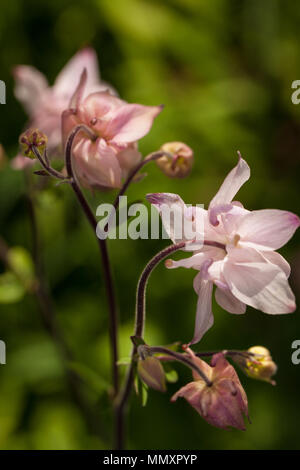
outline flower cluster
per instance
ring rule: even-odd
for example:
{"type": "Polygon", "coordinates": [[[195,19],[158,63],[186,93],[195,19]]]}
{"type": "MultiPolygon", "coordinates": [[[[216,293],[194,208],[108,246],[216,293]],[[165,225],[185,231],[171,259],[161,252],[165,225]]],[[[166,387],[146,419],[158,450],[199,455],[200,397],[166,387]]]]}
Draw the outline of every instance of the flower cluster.
{"type": "MultiPolygon", "coordinates": [[[[293,312],[296,307],[294,295],[289,285],[290,265],[277,251],[286,244],[300,224],[299,216],[287,211],[272,209],[249,211],[234,196],[250,177],[250,168],[239,153],[238,163],[227,176],[206,210],[201,207],[188,207],[179,195],[170,193],[151,193],[146,198],[161,214],[164,207],[171,208],[197,230],[201,226],[201,234],[192,241],[187,236],[177,237],[175,220],[169,219],[164,227],[173,243],[153,257],[145,268],[138,282],[133,348],[126,380],[121,391],[119,387],[117,346],[117,319],[112,279],[105,239],[99,242],[102,256],[110,311],[112,353],[114,376],[114,403],[120,427],[134,378],[146,391],[149,387],[162,392],[166,391],[166,382],[177,380],[166,371],[170,361],[182,362],[193,371],[193,380],[179,389],[170,400],[182,397],[210,424],[219,428],[234,427],[244,431],[248,408],[247,396],[235,370],[226,357],[236,362],[249,377],[275,384],[272,378],[277,369],[269,351],[260,345],[244,351],[194,352],[189,347],[199,342],[213,324],[212,297],[214,287],[216,301],[225,310],[233,314],[244,314],[248,306],[269,314],[285,314],[293,312]],[[166,265],[169,269],[181,267],[194,269],[197,273],[193,283],[198,296],[194,334],[188,344],[178,351],[178,347],[148,346],[144,341],[146,287],[150,274],[160,261],[180,250],[192,252],[191,256],[175,261],[167,258],[166,265]],[[200,357],[212,356],[210,365],[200,357]]],[[[44,76],[33,67],[19,66],[15,68],[16,87],[15,93],[29,115],[29,129],[19,137],[23,153],[14,160],[14,168],[26,168],[31,158],[37,157],[44,169],[36,174],[46,174],[70,184],[94,231],[97,224],[94,216],[81,190],[81,186],[93,190],[119,189],[119,195],[123,195],[132,181],[137,180],[138,174],[144,165],[155,160],[161,171],[170,178],[183,178],[189,175],[194,161],[194,151],[183,142],[167,142],[143,159],[137,144],[149,131],[163,107],[128,103],[119,97],[114,89],[100,79],[96,55],[92,49],[84,49],[76,54],[60,73],[53,86],[49,86],[44,76]],[[52,167],[52,155],[65,155],[65,168],[61,173],[52,167]]],[[[118,208],[118,197],[114,203],[114,208],[118,208]]]]}

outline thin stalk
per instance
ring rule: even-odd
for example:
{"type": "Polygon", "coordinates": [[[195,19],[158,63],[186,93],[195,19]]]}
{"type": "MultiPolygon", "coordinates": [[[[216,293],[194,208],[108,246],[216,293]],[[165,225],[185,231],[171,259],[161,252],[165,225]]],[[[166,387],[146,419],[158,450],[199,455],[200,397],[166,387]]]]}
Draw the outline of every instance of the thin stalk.
{"type": "MultiPolygon", "coordinates": [[[[146,296],[145,298],[147,284],[150,276],[155,267],[165,258],[169,255],[183,248],[186,244],[186,242],[182,242],[170,245],[152,258],[143,271],[138,283],[137,290],[134,335],[135,337],[142,338],[144,330],[145,318],[145,304],[146,296]]],[[[116,437],[115,448],[121,451],[124,447],[124,422],[125,412],[132,388],[133,383],[134,361],[134,357],[137,351],[136,345],[134,346],[131,355],[131,362],[127,371],[125,382],[116,400],[115,408],[116,412],[116,428],[117,432],[116,437]]]]}
{"type": "Polygon", "coordinates": [[[227,350],[222,350],[220,351],[209,351],[199,352],[195,352],[195,355],[198,357],[210,357],[220,352],[224,354],[224,356],[236,356],[234,355],[241,356],[246,358],[249,357],[258,355],[247,351],[227,350]]]}
{"type": "Polygon", "coordinates": [[[169,355],[177,361],[181,362],[188,366],[190,368],[196,371],[200,377],[204,380],[207,386],[212,386],[212,382],[210,380],[202,370],[184,354],[178,353],[167,348],[159,346],[156,346],[152,347],[147,347],[147,350],[151,353],[161,353],[169,355]]]}
{"type": "Polygon", "coordinates": [[[68,179],[63,174],[57,171],[50,166],[49,163],[48,157],[46,151],[45,154],[45,162],[37,147],[33,145],[32,148],[32,150],[35,155],[44,169],[52,176],[58,179],[64,180],[68,179]]]}
{"type": "MultiPolygon", "coordinates": [[[[118,317],[111,269],[106,240],[104,239],[100,239],[96,236],[99,248],[101,253],[103,265],[105,287],[107,295],[109,308],[109,327],[112,362],[113,390],[113,395],[116,396],[119,391],[119,372],[117,362],[118,364],[118,317]]],[[[72,147],[77,134],[82,131],[87,132],[92,139],[96,136],[85,126],[79,125],[73,129],[68,138],[65,149],[66,167],[68,177],[72,188],[92,228],[95,235],[96,233],[97,221],[84,195],[75,178],[72,166],[72,147]]]]}
{"type": "Polygon", "coordinates": [[[125,181],[118,194],[113,204],[114,207],[117,211],[119,204],[119,200],[122,195],[124,195],[129,186],[133,180],[134,178],[143,167],[147,164],[152,161],[157,160],[163,156],[168,156],[172,157],[173,156],[169,153],[164,151],[158,151],[150,154],[146,157],[139,163],[136,166],[131,172],[125,181]]]}

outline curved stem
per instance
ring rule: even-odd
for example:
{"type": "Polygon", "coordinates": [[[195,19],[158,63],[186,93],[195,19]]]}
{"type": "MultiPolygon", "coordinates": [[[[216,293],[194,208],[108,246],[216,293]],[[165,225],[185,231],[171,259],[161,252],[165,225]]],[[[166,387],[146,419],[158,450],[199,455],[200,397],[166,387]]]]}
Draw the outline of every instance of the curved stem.
{"type": "Polygon", "coordinates": [[[159,346],[155,346],[153,347],[147,347],[148,351],[152,353],[161,353],[166,354],[172,357],[176,360],[183,363],[189,367],[197,372],[200,377],[204,380],[207,386],[212,386],[212,382],[211,381],[201,369],[189,359],[186,355],[170,350],[167,348],[159,346]]]}
{"type": "MultiPolygon", "coordinates": [[[[134,336],[140,338],[142,337],[144,331],[145,315],[145,297],[146,289],[149,277],[156,266],[165,258],[169,255],[183,248],[186,244],[186,242],[182,242],[170,245],[153,257],[144,269],[138,283],[136,299],[135,325],[134,330],[134,336]]],[[[122,450],[124,446],[124,416],[128,400],[132,389],[134,365],[134,356],[137,350],[136,346],[134,346],[131,355],[131,363],[128,369],[124,385],[119,395],[116,400],[116,427],[117,431],[115,449],[122,450]]]]}
{"type": "MultiPolygon", "coordinates": [[[[112,373],[113,379],[114,395],[117,395],[119,388],[119,372],[117,364],[118,360],[118,319],[113,282],[106,240],[102,240],[96,237],[100,250],[103,264],[105,285],[109,307],[109,324],[110,340],[112,359],[112,373]]],[[[79,202],[96,236],[97,221],[77,182],[73,172],[72,163],[72,147],[76,136],[79,132],[84,131],[94,140],[95,136],[85,125],[79,125],[73,129],[68,138],[65,150],[66,166],[67,174],[70,179],[70,183],[79,202]]]]}
{"type": "Polygon", "coordinates": [[[253,356],[257,356],[255,355],[257,354],[246,351],[230,350],[223,350],[219,351],[209,351],[199,352],[195,352],[195,355],[198,357],[210,357],[220,352],[224,354],[224,356],[241,356],[245,358],[247,358],[253,356]]]}
{"type": "Polygon", "coordinates": [[[134,178],[143,167],[147,164],[152,161],[154,161],[162,157],[163,156],[168,156],[172,157],[173,156],[169,153],[164,151],[158,151],[150,154],[146,157],[139,163],[137,165],[131,172],[125,181],[116,198],[113,204],[114,207],[117,211],[119,204],[119,199],[126,191],[134,178]]]}
{"type": "Polygon", "coordinates": [[[43,159],[37,147],[33,145],[32,148],[32,150],[44,169],[52,176],[58,179],[65,180],[67,179],[63,174],[57,171],[50,166],[48,158],[47,153],[45,153],[45,162],[43,159]]]}

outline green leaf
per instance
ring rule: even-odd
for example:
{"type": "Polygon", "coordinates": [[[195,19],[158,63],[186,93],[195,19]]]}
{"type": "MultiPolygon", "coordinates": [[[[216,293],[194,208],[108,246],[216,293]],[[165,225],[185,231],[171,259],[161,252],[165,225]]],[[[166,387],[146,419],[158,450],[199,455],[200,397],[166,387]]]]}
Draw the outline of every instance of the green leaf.
{"type": "Polygon", "coordinates": [[[20,301],[23,297],[26,291],[24,287],[20,281],[14,273],[10,272],[6,272],[0,276],[0,303],[12,303],[20,301]]]}
{"type": "Polygon", "coordinates": [[[178,375],[177,371],[173,369],[174,370],[166,371],[165,372],[166,380],[170,383],[176,383],[178,380],[178,375]]]}
{"type": "Polygon", "coordinates": [[[130,356],[126,356],[124,357],[119,359],[117,363],[118,367],[119,366],[129,365],[131,362],[131,358],[130,356]]]}
{"type": "Polygon", "coordinates": [[[145,384],[141,382],[142,386],[141,387],[141,395],[142,405],[143,407],[146,406],[148,399],[148,386],[145,384]]]}

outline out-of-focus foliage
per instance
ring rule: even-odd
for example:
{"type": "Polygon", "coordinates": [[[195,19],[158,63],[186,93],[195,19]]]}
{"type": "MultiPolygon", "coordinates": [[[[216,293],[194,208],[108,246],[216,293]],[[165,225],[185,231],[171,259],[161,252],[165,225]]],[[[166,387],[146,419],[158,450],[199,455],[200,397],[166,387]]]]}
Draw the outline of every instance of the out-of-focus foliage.
{"type": "MultiPolygon", "coordinates": [[[[0,140],[10,158],[17,152],[18,137],[25,123],[25,114],[13,95],[12,67],[16,64],[31,64],[45,73],[51,82],[64,64],[80,47],[90,44],[98,51],[103,79],[112,83],[126,101],[155,105],[165,103],[165,110],[156,120],[151,133],[144,138],[140,147],[145,154],[158,148],[166,141],[183,140],[195,150],[195,168],[187,180],[168,180],[155,165],[147,167],[148,177],[129,189],[129,201],[143,199],[146,193],[159,191],[179,193],[188,203],[208,203],[226,174],[235,164],[239,149],[252,168],[252,179],[240,190],[239,198],[248,209],[279,208],[299,212],[299,173],[300,107],[291,103],[291,82],[300,78],[299,36],[300,6],[296,1],[262,0],[85,0],[21,0],[17,2],[2,2],[0,19],[0,78],[7,84],[7,104],[0,107],[0,140]]],[[[101,392],[102,383],[110,380],[107,313],[96,243],[68,185],[57,187],[51,182],[40,194],[38,200],[38,220],[42,235],[43,255],[60,325],[75,355],[77,371],[82,374],[90,389],[88,397],[98,410],[105,433],[101,441],[90,432],[70,398],[58,352],[42,326],[39,309],[32,295],[8,291],[19,302],[0,304],[0,337],[7,344],[7,364],[0,366],[0,449],[56,449],[105,448],[110,446],[108,424],[110,417],[107,396],[101,392]]],[[[168,384],[167,395],[150,390],[147,407],[142,408],[138,399],[133,396],[129,422],[129,442],[131,448],[246,449],[271,449],[298,448],[300,367],[291,364],[291,343],[300,336],[300,321],[298,313],[273,317],[248,308],[245,315],[233,316],[215,306],[215,326],[204,336],[200,349],[245,348],[255,344],[266,345],[279,367],[276,387],[240,377],[249,396],[251,423],[245,433],[237,431],[225,432],[208,426],[183,400],[171,405],[168,398],[191,374],[179,365],[179,382],[168,384]]],[[[185,270],[167,271],[162,264],[154,273],[149,283],[147,340],[153,344],[166,344],[176,340],[190,340],[197,298],[192,288],[193,272],[185,270]]],[[[109,244],[119,301],[121,326],[120,357],[128,357],[132,330],[136,283],[141,270],[152,255],[166,245],[166,241],[111,240],[109,244]]],[[[23,174],[6,167],[0,173],[0,213],[1,235],[11,247],[20,246],[32,253],[31,234],[23,174]]],[[[291,285],[298,295],[300,287],[300,255],[296,236],[283,252],[292,265],[291,285]]],[[[112,199],[112,193],[94,195],[90,199],[93,206],[112,199]]],[[[9,283],[8,275],[0,274],[0,298],[5,282],[9,283]]]]}

